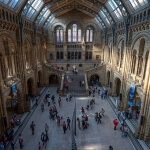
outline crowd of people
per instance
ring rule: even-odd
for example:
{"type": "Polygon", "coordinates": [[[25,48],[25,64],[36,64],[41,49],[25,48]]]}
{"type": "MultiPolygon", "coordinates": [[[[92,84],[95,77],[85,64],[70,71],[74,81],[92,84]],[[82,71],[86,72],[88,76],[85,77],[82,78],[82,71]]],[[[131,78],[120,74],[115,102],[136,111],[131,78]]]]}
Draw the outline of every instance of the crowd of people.
{"type": "MultiPolygon", "coordinates": [[[[41,112],[44,112],[44,107],[49,108],[49,117],[51,121],[56,121],[56,126],[61,127],[64,134],[65,134],[67,130],[71,130],[70,129],[71,120],[69,116],[68,118],[67,116],[66,121],[63,116],[59,115],[59,108],[63,107],[62,106],[62,99],[59,95],[58,100],[59,101],[56,100],[55,95],[51,94],[49,92],[44,96],[43,101],[41,104],[41,112]]],[[[78,115],[81,117],[77,117],[77,123],[79,130],[83,130],[88,129],[89,125],[89,121],[88,112],[89,110],[94,111],[95,103],[95,97],[96,95],[101,97],[101,99],[105,99],[107,97],[108,91],[106,90],[107,91],[100,90],[97,86],[93,86],[89,88],[91,93],[90,94],[89,100],[87,100],[87,104],[85,104],[85,106],[81,108],[81,115],[78,115]]],[[[40,141],[37,142],[37,146],[39,150],[41,150],[43,146],[45,148],[47,147],[47,143],[49,140],[49,127],[47,123],[45,123],[44,129],[42,133],[41,134],[40,141]]],[[[104,117],[105,116],[105,112],[104,108],[100,108],[102,109],[96,112],[95,113],[95,121],[97,124],[101,124],[104,117]]],[[[127,137],[129,130],[125,122],[125,119],[123,119],[120,124],[121,127],[120,128],[121,136],[123,137],[127,137]]],[[[117,130],[117,126],[119,125],[119,121],[121,113],[119,110],[118,113],[118,120],[116,119],[113,120],[114,130],[117,130]]],[[[35,133],[36,125],[33,120],[30,125],[31,130],[31,134],[34,135],[35,133]]],[[[23,149],[24,144],[23,143],[23,137],[20,133],[18,140],[20,147],[20,149],[23,149]]],[[[73,95],[70,91],[68,94],[67,92],[66,101],[71,103],[73,95]]],[[[14,148],[16,142],[12,136],[11,140],[11,144],[12,150],[16,149],[14,148]]],[[[4,150],[3,147],[4,143],[0,143],[0,150],[4,150]]],[[[109,146],[109,150],[113,150],[113,146],[109,146]]],[[[125,112],[122,112],[123,113],[125,114],[125,112]]],[[[126,115],[123,116],[127,117],[126,115]]],[[[13,128],[13,123],[12,126],[13,128]]]]}

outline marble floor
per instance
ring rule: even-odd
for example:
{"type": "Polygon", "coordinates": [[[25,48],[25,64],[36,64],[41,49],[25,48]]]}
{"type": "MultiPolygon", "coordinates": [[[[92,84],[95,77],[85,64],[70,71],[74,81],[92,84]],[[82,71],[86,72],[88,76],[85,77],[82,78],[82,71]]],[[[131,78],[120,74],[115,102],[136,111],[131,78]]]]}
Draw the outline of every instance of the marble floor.
{"type": "MultiPolygon", "coordinates": [[[[120,125],[118,126],[116,132],[113,128],[113,121],[116,117],[111,108],[106,100],[102,100],[99,96],[96,96],[95,101],[96,103],[93,109],[91,110],[86,111],[87,116],[88,114],[89,120],[89,125],[88,129],[83,130],[79,130],[77,126],[77,134],[76,138],[77,148],[79,150],[108,150],[110,145],[112,145],[114,149],[115,150],[134,150],[134,149],[129,139],[121,137],[120,132],[120,125]],[[97,124],[94,119],[95,113],[95,112],[99,112],[102,108],[106,109],[105,110],[105,115],[102,119],[102,123],[101,124],[97,124]]],[[[41,133],[44,132],[44,126],[46,122],[49,126],[49,130],[48,133],[49,137],[49,141],[47,143],[47,148],[43,147],[42,146],[41,150],[71,150],[71,145],[72,141],[71,136],[71,130],[67,130],[65,135],[64,133],[63,135],[63,130],[62,126],[57,126],[55,119],[54,121],[49,119],[49,108],[46,103],[44,112],[41,112],[41,108],[39,103],[39,105],[30,119],[28,123],[22,133],[22,134],[24,141],[24,146],[23,150],[38,150],[38,142],[41,142],[40,137],[41,137],[41,133]],[[35,135],[32,135],[31,132],[30,125],[32,121],[34,121],[36,126],[35,129],[35,135]]],[[[58,115],[63,116],[65,121],[67,120],[67,117],[71,117],[69,118],[72,119],[73,112],[75,104],[75,98],[76,100],[77,107],[76,115],[81,118],[81,113],[80,111],[82,106],[85,108],[87,104],[87,100],[91,99],[91,97],[79,97],[73,98],[71,102],[66,102],[65,97],[62,97],[62,106],[60,109],[57,102],[58,98],[58,94],[56,94],[56,88],[50,87],[48,91],[52,96],[54,93],[56,100],[56,104],[58,112],[58,115]]],[[[19,150],[19,145],[17,140],[16,146],[15,146],[17,150],[19,150]]],[[[41,99],[41,103],[43,102],[41,99]]]]}

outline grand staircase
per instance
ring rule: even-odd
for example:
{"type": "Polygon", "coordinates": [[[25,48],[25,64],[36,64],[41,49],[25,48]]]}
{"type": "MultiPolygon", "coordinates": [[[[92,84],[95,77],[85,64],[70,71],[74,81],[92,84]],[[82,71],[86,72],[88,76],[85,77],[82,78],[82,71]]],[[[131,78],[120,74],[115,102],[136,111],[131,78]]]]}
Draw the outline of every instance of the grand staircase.
{"type": "Polygon", "coordinates": [[[68,92],[72,92],[74,96],[86,96],[86,91],[85,84],[83,85],[85,86],[80,87],[80,81],[84,81],[84,84],[85,82],[85,77],[83,71],[79,71],[78,74],[73,74],[72,71],[67,71],[66,73],[65,80],[66,84],[67,82],[68,87],[68,91],[65,91],[64,89],[64,94],[65,96],[68,92]],[[70,81],[73,79],[73,82],[70,81]]]}

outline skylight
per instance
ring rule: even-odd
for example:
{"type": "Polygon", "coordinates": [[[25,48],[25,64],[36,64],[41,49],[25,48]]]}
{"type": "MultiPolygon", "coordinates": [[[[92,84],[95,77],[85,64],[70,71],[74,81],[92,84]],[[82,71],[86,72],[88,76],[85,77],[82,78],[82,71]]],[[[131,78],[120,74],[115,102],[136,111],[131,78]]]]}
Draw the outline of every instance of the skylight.
{"type": "Polygon", "coordinates": [[[109,26],[110,24],[110,22],[107,17],[103,11],[102,9],[100,12],[100,16],[101,16],[104,21],[105,19],[105,21],[109,26]]]}
{"type": "Polygon", "coordinates": [[[54,15],[51,14],[47,20],[44,25],[44,29],[45,28],[51,23],[52,23],[55,18],[54,15]]]}
{"type": "Polygon", "coordinates": [[[135,10],[141,7],[142,6],[146,5],[147,3],[148,5],[148,1],[146,0],[129,0],[132,6],[135,10]]]}
{"type": "Polygon", "coordinates": [[[109,3],[109,5],[112,10],[111,12],[114,13],[117,18],[118,19],[122,18],[122,14],[118,6],[114,0],[109,0],[108,5],[109,3]]]}
{"type": "MultiPolygon", "coordinates": [[[[44,4],[42,0],[34,0],[34,3],[33,1],[27,13],[27,17],[30,19],[35,16],[42,6],[44,4]]],[[[29,5],[31,3],[30,0],[28,0],[29,5]]],[[[31,1],[32,1],[33,0],[31,0],[31,1]]]]}
{"type": "Polygon", "coordinates": [[[40,24],[47,19],[47,18],[50,14],[50,12],[49,7],[45,6],[41,11],[39,15],[36,20],[36,23],[39,24],[40,24]]]}
{"type": "Polygon", "coordinates": [[[12,8],[16,8],[14,7],[18,4],[19,0],[0,0],[0,2],[5,3],[3,4],[7,5],[12,8]]]}

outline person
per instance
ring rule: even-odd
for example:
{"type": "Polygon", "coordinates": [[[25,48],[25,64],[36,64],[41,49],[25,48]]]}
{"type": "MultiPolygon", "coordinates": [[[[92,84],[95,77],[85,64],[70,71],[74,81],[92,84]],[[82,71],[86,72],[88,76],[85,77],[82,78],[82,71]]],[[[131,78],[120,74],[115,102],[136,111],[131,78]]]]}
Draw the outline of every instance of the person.
{"type": "Polygon", "coordinates": [[[109,150],[113,150],[113,147],[111,146],[109,146],[109,150]]]}
{"type": "Polygon", "coordinates": [[[81,111],[83,115],[84,113],[84,108],[82,106],[81,111]]]}
{"type": "Polygon", "coordinates": [[[61,97],[59,95],[58,104],[60,108],[61,106],[61,97]]]}
{"type": "Polygon", "coordinates": [[[105,110],[102,108],[101,113],[104,118],[104,116],[105,110]]]}
{"type": "Polygon", "coordinates": [[[67,119],[67,130],[69,128],[70,131],[70,123],[71,121],[69,117],[67,119]]]}
{"type": "Polygon", "coordinates": [[[80,124],[80,120],[81,119],[77,118],[78,126],[79,129],[81,129],[80,124]]]}
{"type": "Polygon", "coordinates": [[[48,138],[48,134],[46,134],[48,133],[44,134],[44,139],[45,149],[47,145],[47,141],[50,140],[48,138]]]}
{"type": "Polygon", "coordinates": [[[15,141],[13,137],[11,141],[11,146],[12,150],[15,150],[14,145],[15,147],[15,141]]]}
{"type": "Polygon", "coordinates": [[[39,150],[41,150],[41,143],[39,141],[38,146],[39,150]]]}
{"type": "Polygon", "coordinates": [[[121,111],[118,110],[117,115],[118,119],[120,119],[121,111]]]}
{"type": "Polygon", "coordinates": [[[41,140],[43,144],[41,145],[45,146],[44,145],[45,140],[44,142],[44,136],[45,136],[43,132],[42,132],[41,136],[41,140]]]}
{"type": "Polygon", "coordinates": [[[114,129],[115,131],[118,124],[118,122],[116,118],[114,121],[113,119],[114,129]]]}
{"type": "Polygon", "coordinates": [[[100,113],[99,112],[98,117],[97,124],[101,123],[101,119],[102,117],[100,113]]]}
{"type": "Polygon", "coordinates": [[[44,104],[42,102],[41,106],[41,110],[43,113],[44,109],[44,104]]]}
{"type": "Polygon", "coordinates": [[[49,128],[49,127],[46,122],[45,127],[45,131],[47,135],[49,128]]]}
{"type": "Polygon", "coordinates": [[[128,135],[129,130],[126,124],[124,127],[124,136],[127,137],[128,135]]]}
{"type": "Polygon", "coordinates": [[[33,121],[32,122],[30,126],[32,133],[32,135],[34,135],[35,125],[33,121]]]}
{"type": "Polygon", "coordinates": [[[50,105],[51,98],[49,97],[47,98],[48,104],[48,108],[50,105]]]}
{"type": "Polygon", "coordinates": [[[21,134],[19,134],[19,138],[20,150],[23,149],[23,138],[21,134]]]}
{"type": "Polygon", "coordinates": [[[5,149],[3,143],[1,141],[0,146],[0,150],[4,150],[5,149]]]}
{"type": "Polygon", "coordinates": [[[64,134],[65,134],[67,127],[66,129],[66,124],[64,120],[63,124],[63,128],[64,134]]]}

